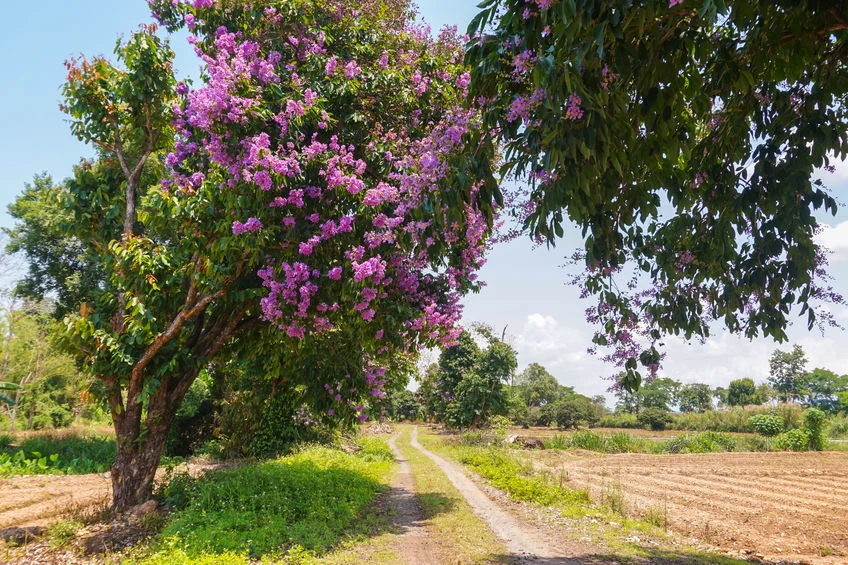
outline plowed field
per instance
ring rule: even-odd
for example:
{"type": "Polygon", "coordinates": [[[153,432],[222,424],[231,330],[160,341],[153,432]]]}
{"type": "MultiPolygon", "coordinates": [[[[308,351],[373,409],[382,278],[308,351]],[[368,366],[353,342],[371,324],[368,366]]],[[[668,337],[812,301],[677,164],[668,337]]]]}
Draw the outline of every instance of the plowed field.
{"type": "Polygon", "coordinates": [[[643,515],[647,509],[667,515],[669,528],[717,546],[776,559],[800,560],[821,563],[848,563],[848,453],[733,453],[678,455],[654,455],[632,454],[613,455],[579,454],[550,450],[528,454],[536,463],[565,478],[570,486],[588,488],[596,501],[611,493],[622,494],[632,515],[643,515]]]}

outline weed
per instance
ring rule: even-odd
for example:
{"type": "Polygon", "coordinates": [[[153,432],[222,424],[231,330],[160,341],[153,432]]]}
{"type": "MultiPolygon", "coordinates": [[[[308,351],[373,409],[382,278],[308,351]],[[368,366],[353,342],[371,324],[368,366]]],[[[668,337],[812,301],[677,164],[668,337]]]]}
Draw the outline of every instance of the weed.
{"type": "Polygon", "coordinates": [[[107,471],[115,457],[115,441],[107,436],[91,435],[43,434],[26,439],[17,446],[8,445],[0,455],[0,476],[6,476],[40,474],[85,474],[107,471]]]}
{"type": "Polygon", "coordinates": [[[382,438],[367,436],[359,436],[356,440],[357,447],[359,448],[357,455],[365,461],[374,462],[393,462],[394,458],[393,454],[387,443],[382,438]]]}
{"type": "Polygon", "coordinates": [[[161,514],[157,512],[150,512],[150,513],[142,515],[139,520],[141,527],[150,532],[159,532],[164,528],[165,522],[165,517],[161,514]]]}
{"type": "Polygon", "coordinates": [[[825,432],[828,437],[840,439],[848,437],[848,413],[847,413],[832,417],[825,428],[825,432]]]}
{"type": "Polygon", "coordinates": [[[601,497],[602,505],[614,513],[624,517],[628,517],[628,507],[625,495],[621,484],[620,479],[616,479],[613,483],[605,483],[602,488],[601,497]]]}
{"type": "Polygon", "coordinates": [[[667,503],[665,500],[662,505],[658,504],[652,504],[645,509],[643,515],[643,520],[653,526],[667,530],[668,526],[668,508],[667,503]]]}
{"type": "Polygon", "coordinates": [[[833,555],[833,548],[823,546],[819,548],[819,555],[822,557],[827,557],[833,555]]]}
{"type": "Polygon", "coordinates": [[[75,538],[77,533],[84,525],[75,520],[62,520],[51,525],[47,530],[47,534],[50,540],[50,545],[55,548],[62,547],[68,544],[75,538]]]}

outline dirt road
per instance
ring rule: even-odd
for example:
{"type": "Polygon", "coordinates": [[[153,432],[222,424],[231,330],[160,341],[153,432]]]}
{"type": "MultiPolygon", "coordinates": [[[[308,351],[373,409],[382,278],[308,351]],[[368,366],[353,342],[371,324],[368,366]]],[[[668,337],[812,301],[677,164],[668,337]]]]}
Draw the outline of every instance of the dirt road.
{"type": "MultiPolygon", "coordinates": [[[[454,486],[463,496],[478,516],[486,522],[498,537],[502,539],[515,562],[524,565],[551,565],[555,564],[574,565],[583,565],[583,561],[569,557],[567,553],[554,545],[542,535],[522,524],[513,516],[502,509],[492,500],[454,464],[424,448],[418,441],[418,427],[412,430],[411,446],[425,454],[429,458],[442,470],[454,486]]],[[[409,560],[410,564],[417,563],[409,560]]]]}
{"type": "Polygon", "coordinates": [[[394,520],[395,524],[401,531],[401,538],[398,544],[407,562],[423,565],[438,565],[434,552],[429,547],[434,541],[430,537],[424,523],[423,513],[415,492],[415,479],[409,462],[398,448],[396,444],[396,436],[392,436],[388,443],[399,466],[398,472],[389,493],[390,502],[396,516],[394,520]]]}

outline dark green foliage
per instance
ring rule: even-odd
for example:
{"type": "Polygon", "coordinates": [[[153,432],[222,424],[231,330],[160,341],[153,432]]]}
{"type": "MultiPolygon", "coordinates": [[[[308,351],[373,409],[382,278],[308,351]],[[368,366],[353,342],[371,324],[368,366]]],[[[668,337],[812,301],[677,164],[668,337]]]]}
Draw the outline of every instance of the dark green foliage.
{"type": "Polygon", "coordinates": [[[752,416],[748,420],[748,426],[759,434],[766,437],[773,437],[784,431],[784,423],[782,418],[772,414],[760,414],[752,416]]]}
{"type": "Polygon", "coordinates": [[[640,386],[637,390],[629,391],[623,388],[615,392],[618,399],[615,411],[632,413],[636,413],[646,408],[653,408],[668,411],[674,403],[680,387],[682,386],[680,382],[669,378],[659,378],[640,386]]]}
{"type": "Polygon", "coordinates": [[[550,406],[553,413],[553,421],[561,428],[574,428],[580,426],[591,426],[595,425],[606,411],[603,407],[594,402],[589,398],[585,396],[577,394],[572,394],[563,397],[559,400],[550,405],[542,406],[542,412],[550,406]]]}
{"type": "Polygon", "coordinates": [[[678,390],[676,396],[676,401],[681,412],[704,412],[712,409],[712,399],[713,393],[709,385],[700,383],[689,383],[681,386],[678,390]]]}
{"type": "Polygon", "coordinates": [[[419,415],[419,405],[415,397],[415,393],[407,389],[399,391],[393,391],[389,394],[388,403],[388,416],[396,421],[404,421],[402,420],[414,421],[418,419],[419,415]]]}
{"type": "Polygon", "coordinates": [[[731,381],[728,388],[726,402],[727,406],[741,406],[761,404],[763,400],[758,393],[755,385],[752,379],[748,378],[744,378],[731,381]]]}
{"type": "Polygon", "coordinates": [[[840,408],[840,395],[848,394],[848,375],[838,375],[832,371],[821,368],[817,368],[812,371],[804,373],[799,380],[799,388],[804,404],[830,412],[837,412],[840,408]]]}
{"type": "Polygon", "coordinates": [[[604,304],[602,323],[650,323],[658,334],[706,335],[715,319],[734,332],[786,340],[785,329],[793,310],[816,322],[815,301],[828,293],[822,291],[814,234],[819,226],[816,211],[836,213],[837,202],[819,177],[818,169],[848,155],[848,41],[848,9],[843,2],[780,0],[705,0],[695,3],[663,0],[591,2],[555,2],[547,8],[512,0],[486,1],[467,31],[473,38],[466,58],[472,69],[472,97],[485,96],[485,123],[503,138],[506,173],[540,175],[531,184],[532,213],[525,224],[531,235],[554,242],[562,238],[569,222],[581,228],[587,265],[594,268],[585,287],[604,304]],[[611,273],[624,263],[645,274],[656,294],[649,299],[631,297],[611,273]],[[530,103],[527,118],[515,119],[514,104],[520,96],[526,100],[541,89],[545,95],[538,104],[530,103]],[[526,51],[533,58],[526,73],[515,67],[516,56],[526,51]]]}
{"type": "Polygon", "coordinates": [[[56,298],[55,316],[60,317],[85,302],[92,303],[104,278],[101,262],[94,256],[92,249],[84,244],[76,237],[67,233],[64,226],[73,220],[73,213],[65,207],[63,200],[66,196],[67,189],[61,185],[56,185],[46,172],[34,177],[32,184],[26,184],[24,190],[8,208],[9,215],[17,221],[15,228],[2,230],[10,237],[6,250],[12,253],[21,253],[27,258],[28,274],[16,284],[15,292],[20,296],[39,301],[47,294],[56,298]]]}
{"type": "Polygon", "coordinates": [[[508,397],[503,384],[510,380],[517,365],[516,351],[497,336],[487,327],[478,324],[475,328],[476,333],[486,340],[486,347],[481,349],[476,343],[470,333],[464,332],[460,335],[458,344],[442,352],[437,369],[427,377],[426,389],[420,390],[421,402],[431,410],[436,418],[455,428],[480,427],[493,415],[506,415],[508,407],[508,397]]]}
{"type": "Polygon", "coordinates": [[[780,450],[785,450],[799,452],[809,450],[809,433],[804,429],[793,429],[780,434],[775,439],[775,447],[780,450]]]}
{"type": "MultiPolygon", "coordinates": [[[[567,387],[561,387],[555,377],[548,372],[544,367],[537,363],[531,363],[518,377],[516,381],[516,387],[526,406],[542,406],[556,401],[562,393],[562,389],[567,387]]],[[[573,388],[568,391],[574,393],[573,388]]]]}
{"type": "Polygon", "coordinates": [[[652,407],[650,408],[646,408],[637,415],[637,420],[641,426],[649,428],[652,430],[659,431],[664,430],[672,421],[670,414],[664,410],[652,407]]]}

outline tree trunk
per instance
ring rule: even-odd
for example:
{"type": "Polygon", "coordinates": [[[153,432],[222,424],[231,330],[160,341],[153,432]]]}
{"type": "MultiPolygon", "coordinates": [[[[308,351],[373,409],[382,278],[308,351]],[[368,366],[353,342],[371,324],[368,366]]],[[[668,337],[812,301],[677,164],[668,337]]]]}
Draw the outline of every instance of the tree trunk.
{"type": "Polygon", "coordinates": [[[117,513],[123,512],[152,498],[155,474],[164,451],[166,440],[177,410],[190,386],[199,373],[200,367],[194,367],[171,379],[163,379],[156,391],[150,396],[144,421],[142,426],[142,406],[140,402],[128,402],[126,411],[119,414],[112,413],[116,435],[116,459],[111,468],[112,494],[112,510],[117,513]]]}
{"type": "MultiPolygon", "coordinates": [[[[159,426],[147,431],[142,438],[129,438],[118,435],[116,459],[111,468],[112,494],[113,511],[120,513],[146,501],[152,496],[155,474],[163,453],[170,423],[173,417],[168,420],[168,425],[159,426]]],[[[116,423],[116,434],[122,433],[116,423]]]]}

